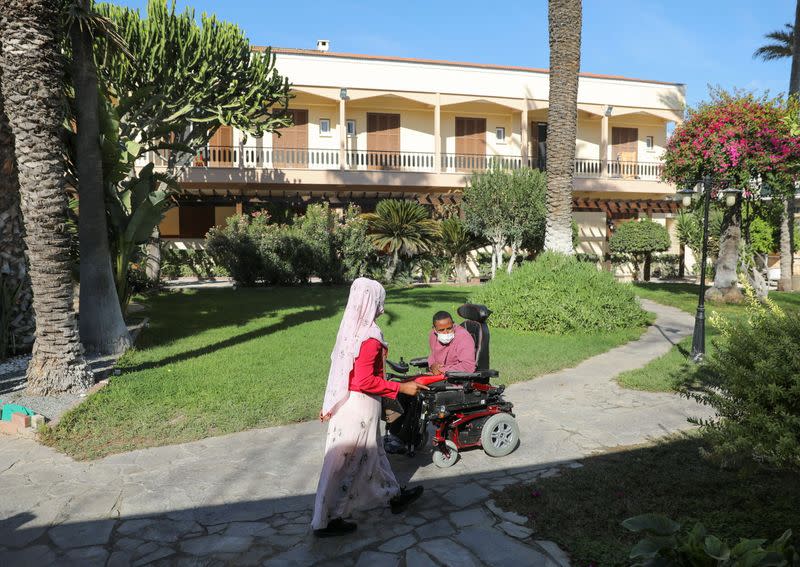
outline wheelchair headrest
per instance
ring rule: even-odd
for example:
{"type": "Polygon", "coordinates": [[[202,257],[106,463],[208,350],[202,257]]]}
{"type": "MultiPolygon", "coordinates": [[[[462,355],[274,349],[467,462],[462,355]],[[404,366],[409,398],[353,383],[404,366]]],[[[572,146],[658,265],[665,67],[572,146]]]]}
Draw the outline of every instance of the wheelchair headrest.
{"type": "Polygon", "coordinates": [[[492,313],[485,305],[466,303],[459,307],[457,311],[458,315],[464,319],[480,323],[484,323],[492,313]]]}

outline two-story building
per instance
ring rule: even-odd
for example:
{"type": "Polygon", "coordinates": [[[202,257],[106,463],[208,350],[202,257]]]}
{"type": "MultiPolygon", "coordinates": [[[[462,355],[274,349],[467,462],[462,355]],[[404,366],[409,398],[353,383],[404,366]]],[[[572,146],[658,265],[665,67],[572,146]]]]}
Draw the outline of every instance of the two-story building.
{"type": "MultiPolygon", "coordinates": [[[[322,200],[338,205],[354,202],[369,210],[380,198],[412,198],[424,203],[456,202],[472,173],[497,165],[507,168],[527,166],[547,169],[548,70],[529,68],[329,52],[327,42],[320,41],[316,50],[274,48],[277,70],[291,81],[294,97],[290,102],[294,125],[278,133],[255,139],[223,126],[180,180],[184,193],[179,207],[170,211],[160,227],[163,238],[201,239],[209,228],[223,223],[227,216],[273,200],[299,204],[322,200]]],[[[579,82],[574,194],[574,216],[580,227],[582,252],[604,253],[614,223],[645,215],[670,225],[675,208],[674,187],[659,180],[668,124],[683,120],[685,86],[675,83],[582,73],[579,82]]]]}

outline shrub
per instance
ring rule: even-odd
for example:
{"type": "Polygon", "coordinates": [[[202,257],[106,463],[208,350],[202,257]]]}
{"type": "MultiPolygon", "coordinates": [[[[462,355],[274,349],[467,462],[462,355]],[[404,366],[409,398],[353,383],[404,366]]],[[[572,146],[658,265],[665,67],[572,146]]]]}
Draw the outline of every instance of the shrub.
{"type": "Polygon", "coordinates": [[[774,542],[765,546],[766,539],[742,539],[737,544],[732,546],[712,535],[707,534],[705,527],[699,522],[689,531],[681,531],[681,525],[660,514],[645,514],[625,520],[622,525],[630,531],[645,535],[631,550],[630,557],[633,566],[647,567],[688,565],[695,566],[746,567],[787,566],[800,564],[800,556],[790,543],[792,532],[788,530],[774,542]]]}
{"type": "Polygon", "coordinates": [[[206,250],[202,249],[193,250],[189,249],[185,250],[166,247],[162,247],[160,272],[163,277],[172,278],[184,276],[193,276],[199,279],[212,278],[216,276],[227,275],[227,271],[223,268],[216,265],[206,250]]]}
{"type": "Polygon", "coordinates": [[[652,269],[653,275],[662,279],[673,279],[678,277],[680,270],[681,256],[676,254],[657,254],[653,256],[652,263],[652,269]]]}
{"type": "Polygon", "coordinates": [[[760,304],[751,286],[744,284],[745,294],[748,305],[748,317],[730,320],[713,313],[709,322],[720,330],[721,336],[705,362],[691,378],[695,382],[683,388],[686,394],[713,408],[718,417],[708,420],[698,420],[710,445],[709,456],[725,465],[735,465],[750,459],[773,466],[800,469],[800,353],[796,347],[800,342],[800,317],[786,315],[773,303],[760,304]]]}
{"type": "Polygon", "coordinates": [[[341,272],[343,281],[351,281],[362,276],[376,279],[385,272],[385,266],[367,235],[368,227],[367,221],[361,217],[361,212],[358,206],[352,204],[344,211],[343,223],[336,229],[335,242],[338,253],[341,272]]]}
{"type": "Polygon", "coordinates": [[[620,224],[610,239],[609,246],[610,251],[615,254],[629,254],[633,259],[637,279],[642,266],[645,281],[650,280],[650,265],[652,253],[666,251],[670,245],[669,233],[665,227],[649,219],[641,219],[620,224]]]}
{"type": "Polygon", "coordinates": [[[474,293],[470,301],[485,304],[493,311],[492,321],[495,326],[522,331],[533,331],[551,334],[590,333],[637,327],[647,323],[649,317],[638,305],[632,287],[618,283],[610,273],[600,271],[592,264],[579,261],[575,258],[549,252],[541,255],[534,261],[524,263],[509,275],[504,275],[487,284],[474,293]]]}
{"type": "Polygon", "coordinates": [[[264,267],[259,248],[259,231],[257,227],[262,224],[266,226],[267,220],[260,217],[247,217],[243,215],[237,215],[227,219],[225,228],[214,227],[208,233],[206,239],[206,249],[217,264],[225,267],[232,277],[242,286],[253,286],[263,277],[264,267]]]}

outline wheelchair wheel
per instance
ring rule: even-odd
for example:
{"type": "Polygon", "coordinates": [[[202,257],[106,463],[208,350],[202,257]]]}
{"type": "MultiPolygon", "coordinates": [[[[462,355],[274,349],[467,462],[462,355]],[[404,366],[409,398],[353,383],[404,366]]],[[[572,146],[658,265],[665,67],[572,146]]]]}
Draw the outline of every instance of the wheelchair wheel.
{"type": "Polygon", "coordinates": [[[434,449],[433,456],[433,463],[440,468],[447,468],[455,464],[459,457],[458,451],[455,445],[452,441],[448,440],[447,439],[446,444],[450,454],[447,455],[442,451],[438,447],[434,449]]]}
{"type": "Polygon", "coordinates": [[[481,436],[481,443],[484,450],[489,456],[496,457],[500,457],[508,455],[516,448],[519,443],[519,428],[515,418],[506,413],[498,413],[487,419],[483,426],[481,436]]]}

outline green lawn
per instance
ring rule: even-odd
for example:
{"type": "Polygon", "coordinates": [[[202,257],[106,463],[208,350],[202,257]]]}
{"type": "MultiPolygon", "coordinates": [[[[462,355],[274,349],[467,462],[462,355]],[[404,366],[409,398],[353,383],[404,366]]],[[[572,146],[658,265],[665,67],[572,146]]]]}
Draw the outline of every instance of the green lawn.
{"type": "Polygon", "coordinates": [[[766,538],[773,540],[790,528],[794,530],[794,544],[798,545],[798,529],[800,525],[800,483],[795,472],[777,472],[761,469],[747,473],[722,469],[699,458],[701,440],[695,435],[666,441],[658,445],[622,448],[612,453],[592,457],[583,461],[584,468],[565,470],[563,475],[512,486],[497,495],[497,500],[504,508],[516,511],[530,518],[538,539],[553,540],[570,553],[573,565],[628,565],[627,556],[638,538],[619,525],[626,518],[645,513],[662,513],[691,527],[695,521],[701,521],[710,533],[735,544],[741,538],[766,538]]]}
{"type": "MultiPolygon", "coordinates": [[[[654,360],[642,368],[622,373],[616,378],[622,386],[633,389],[652,391],[674,391],[693,364],[688,360],[692,340],[689,336],[660,358],[654,360]]],[[[691,284],[636,284],[634,288],[638,296],[681,309],[693,315],[696,311],[699,286],[691,284]]],[[[739,317],[744,315],[746,307],[742,305],[722,305],[706,304],[706,350],[713,349],[713,341],[719,336],[713,326],[709,324],[708,318],[714,311],[732,317],[739,317]]],[[[769,297],[787,312],[800,312],[800,294],[796,293],[770,292],[769,297]]]]}
{"type": "MultiPolygon", "coordinates": [[[[182,442],[253,428],[314,419],[319,411],[328,371],[329,358],[348,291],[347,287],[312,287],[192,291],[164,293],[144,301],[151,324],[139,339],[136,349],[125,355],[118,365],[122,372],[108,386],[65,415],[57,427],[43,434],[44,441],[81,460],[144,447],[182,442]]],[[[500,383],[513,383],[564,368],[640,336],[643,328],[596,335],[556,337],[517,333],[498,329],[492,331],[492,365],[501,372],[500,383]]],[[[385,313],[379,320],[390,346],[390,359],[427,355],[427,335],[432,314],[441,308],[454,312],[474,287],[437,286],[389,289],[385,313]]]]}

